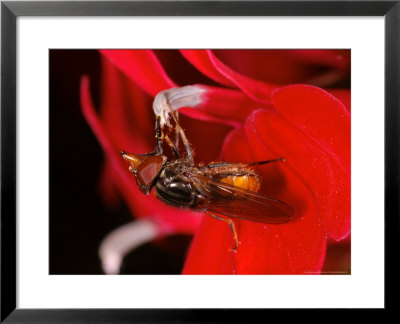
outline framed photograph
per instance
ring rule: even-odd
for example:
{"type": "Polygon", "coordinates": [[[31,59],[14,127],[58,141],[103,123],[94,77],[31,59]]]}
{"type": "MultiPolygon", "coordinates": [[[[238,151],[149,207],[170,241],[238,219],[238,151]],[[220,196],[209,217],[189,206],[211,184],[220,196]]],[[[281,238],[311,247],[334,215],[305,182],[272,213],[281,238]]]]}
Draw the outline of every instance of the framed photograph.
{"type": "Polygon", "coordinates": [[[4,1],[2,5],[1,189],[1,320],[10,323],[25,321],[77,322],[172,321],[197,321],[211,316],[216,322],[233,320],[238,312],[284,308],[391,308],[390,290],[394,288],[390,252],[398,241],[398,158],[399,24],[400,4],[396,1],[254,1],[156,1],[96,2],[62,1],[34,2],[4,1]]]}

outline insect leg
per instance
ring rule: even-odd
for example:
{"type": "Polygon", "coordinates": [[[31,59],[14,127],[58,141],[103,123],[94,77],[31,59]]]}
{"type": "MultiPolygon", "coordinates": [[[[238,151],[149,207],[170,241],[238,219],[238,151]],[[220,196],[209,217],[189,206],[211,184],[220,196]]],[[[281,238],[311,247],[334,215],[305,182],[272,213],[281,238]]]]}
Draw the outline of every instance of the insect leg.
{"type": "Polygon", "coordinates": [[[231,250],[235,253],[237,252],[238,242],[237,232],[236,231],[234,222],[230,219],[228,218],[224,218],[211,213],[207,211],[206,213],[211,216],[219,220],[223,221],[229,225],[232,232],[235,244],[234,248],[231,250]]]}
{"type": "MultiPolygon", "coordinates": [[[[179,149],[179,130],[176,126],[175,128],[175,147],[176,147],[178,151],[179,149]]],[[[176,122],[179,123],[179,115],[177,111],[174,111],[173,113],[176,119],[176,122]]]]}
{"type": "Polygon", "coordinates": [[[165,135],[164,138],[167,143],[173,152],[175,158],[178,159],[180,158],[178,150],[174,144],[172,142],[168,136],[169,135],[165,135]]]}
{"type": "Polygon", "coordinates": [[[173,144],[168,135],[165,135],[160,125],[161,125],[160,120],[160,116],[157,116],[156,121],[156,151],[161,154],[162,154],[162,142],[164,139],[173,152],[174,156],[178,159],[180,156],[179,157],[179,152],[177,146],[173,144]]]}
{"type": "Polygon", "coordinates": [[[177,119],[175,115],[176,114],[171,114],[172,117],[176,125],[175,126],[178,130],[183,143],[186,149],[187,155],[188,158],[192,165],[194,165],[194,163],[192,151],[190,147],[189,141],[188,141],[186,136],[177,119]]]}
{"type": "Polygon", "coordinates": [[[156,151],[161,154],[162,154],[162,142],[164,135],[163,133],[160,124],[161,126],[160,120],[161,122],[161,117],[159,116],[157,116],[156,121],[156,151]]]}
{"type": "Polygon", "coordinates": [[[269,160],[252,162],[247,164],[231,162],[222,162],[212,163],[205,166],[203,168],[207,169],[218,168],[222,169],[225,168],[228,170],[231,168],[246,168],[250,166],[258,165],[262,165],[270,163],[277,162],[285,161],[285,158],[279,158],[277,159],[269,160]]]}
{"type": "Polygon", "coordinates": [[[286,161],[285,158],[277,158],[277,159],[262,161],[252,162],[248,164],[247,165],[247,166],[260,165],[276,162],[281,162],[282,160],[282,162],[286,161]]]}
{"type": "Polygon", "coordinates": [[[219,162],[217,163],[212,163],[204,166],[203,168],[207,169],[218,168],[223,168],[230,169],[236,167],[241,168],[239,167],[244,168],[248,166],[240,163],[228,162],[219,162]]]}

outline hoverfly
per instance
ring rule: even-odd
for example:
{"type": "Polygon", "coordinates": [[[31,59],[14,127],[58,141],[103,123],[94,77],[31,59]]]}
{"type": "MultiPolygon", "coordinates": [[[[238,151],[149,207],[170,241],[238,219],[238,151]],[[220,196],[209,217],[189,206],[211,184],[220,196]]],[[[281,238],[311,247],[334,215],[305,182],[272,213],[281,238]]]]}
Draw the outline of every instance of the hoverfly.
{"type": "Polygon", "coordinates": [[[171,206],[190,209],[199,212],[204,212],[211,216],[228,224],[233,234],[235,246],[232,251],[236,252],[238,245],[238,240],[233,219],[242,219],[261,223],[276,224],[288,223],[293,215],[293,209],[288,205],[280,201],[258,193],[260,186],[260,177],[252,167],[285,160],[282,158],[245,164],[233,162],[215,162],[208,164],[201,164],[195,165],[191,148],[184,132],[179,124],[177,112],[173,110],[170,114],[175,125],[176,136],[175,143],[164,133],[160,124],[160,115],[156,120],[156,149],[152,152],[145,154],[127,153],[121,150],[121,155],[129,164],[129,169],[135,176],[137,186],[147,196],[153,188],[157,198],[171,206]],[[170,160],[163,152],[162,143],[164,142],[169,146],[175,158],[170,160]],[[179,137],[185,146],[185,154],[180,154],[178,149],[179,137]]]}

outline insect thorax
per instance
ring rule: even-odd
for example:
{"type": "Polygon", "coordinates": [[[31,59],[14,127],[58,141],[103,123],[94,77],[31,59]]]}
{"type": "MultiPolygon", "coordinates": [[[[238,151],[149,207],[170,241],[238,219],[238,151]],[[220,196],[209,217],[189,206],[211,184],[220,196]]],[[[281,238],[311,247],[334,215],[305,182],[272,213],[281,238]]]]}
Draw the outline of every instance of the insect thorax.
{"type": "Polygon", "coordinates": [[[177,161],[168,164],[164,167],[155,185],[155,193],[157,197],[167,204],[177,207],[192,208],[196,201],[196,193],[191,186],[189,178],[183,173],[189,166],[185,161],[177,161]]]}

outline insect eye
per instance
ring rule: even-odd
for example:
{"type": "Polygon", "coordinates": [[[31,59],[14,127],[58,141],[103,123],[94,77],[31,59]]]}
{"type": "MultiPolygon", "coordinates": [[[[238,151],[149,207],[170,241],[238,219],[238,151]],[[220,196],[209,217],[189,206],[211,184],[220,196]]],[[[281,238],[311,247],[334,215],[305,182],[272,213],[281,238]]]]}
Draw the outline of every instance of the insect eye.
{"type": "Polygon", "coordinates": [[[151,186],[155,179],[158,175],[161,169],[164,162],[164,158],[162,156],[156,155],[145,160],[140,164],[136,170],[137,179],[141,185],[146,186],[151,186]]]}

